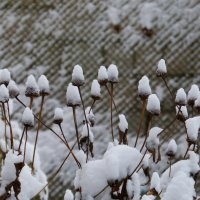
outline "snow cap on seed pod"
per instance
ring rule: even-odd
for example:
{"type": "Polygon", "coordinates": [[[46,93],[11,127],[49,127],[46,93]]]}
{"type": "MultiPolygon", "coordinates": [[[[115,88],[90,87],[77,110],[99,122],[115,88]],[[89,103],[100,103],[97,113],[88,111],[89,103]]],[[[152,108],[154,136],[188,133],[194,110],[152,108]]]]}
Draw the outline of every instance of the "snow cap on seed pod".
{"type": "Polygon", "coordinates": [[[198,98],[199,92],[199,87],[195,84],[193,84],[190,89],[188,93],[188,103],[190,106],[194,106],[194,103],[197,98],[198,98]]]}
{"type": "Polygon", "coordinates": [[[92,133],[89,123],[88,125],[88,129],[87,128],[87,124],[84,124],[83,127],[81,134],[82,139],[83,138],[88,137],[88,130],[89,128],[89,139],[92,144],[94,142],[94,138],[93,131],[92,133]]]}
{"type": "Polygon", "coordinates": [[[175,101],[176,104],[181,106],[185,106],[187,102],[187,96],[183,88],[181,88],[177,90],[175,101]]]}
{"type": "Polygon", "coordinates": [[[89,123],[91,127],[93,127],[95,123],[95,117],[91,108],[92,107],[87,107],[85,111],[86,113],[87,120],[89,123]]]}
{"type": "Polygon", "coordinates": [[[95,100],[99,100],[101,97],[101,92],[100,94],[101,90],[100,86],[97,80],[95,80],[97,79],[93,80],[91,87],[91,97],[95,100]]]}
{"type": "Polygon", "coordinates": [[[11,80],[10,81],[7,87],[9,91],[9,94],[10,98],[14,98],[18,96],[20,93],[19,89],[16,84],[15,81],[11,80]]]}
{"type": "Polygon", "coordinates": [[[157,66],[156,75],[159,77],[165,77],[167,74],[167,69],[166,64],[164,59],[160,59],[157,66]]]}
{"type": "Polygon", "coordinates": [[[85,81],[83,71],[81,66],[79,65],[75,65],[72,73],[72,84],[75,86],[79,86],[77,87],[84,85],[85,81]]]}
{"type": "Polygon", "coordinates": [[[139,97],[143,100],[148,98],[148,97],[151,93],[151,88],[149,84],[149,80],[147,76],[143,76],[139,81],[138,88],[138,93],[139,97]]]}
{"type": "Polygon", "coordinates": [[[160,102],[156,94],[152,94],[148,96],[147,106],[146,108],[149,113],[153,115],[159,115],[160,113],[160,102]]]}
{"type": "Polygon", "coordinates": [[[67,106],[71,107],[80,106],[81,104],[80,93],[79,95],[78,87],[73,85],[71,84],[73,83],[70,83],[67,88],[66,96],[67,102],[67,106]]]}
{"type": "Polygon", "coordinates": [[[174,157],[177,151],[177,145],[174,139],[171,139],[167,147],[166,155],[170,157],[174,157]]]}
{"type": "Polygon", "coordinates": [[[178,108],[176,105],[176,115],[177,119],[183,122],[187,119],[188,119],[188,114],[187,107],[185,106],[181,106],[181,108],[178,108]]]}
{"type": "Polygon", "coordinates": [[[25,126],[29,127],[33,127],[34,125],[34,116],[31,109],[28,107],[26,107],[23,113],[22,117],[22,121],[24,125],[25,126]]]}
{"type": "Polygon", "coordinates": [[[33,75],[29,75],[27,79],[26,84],[25,95],[28,97],[38,97],[40,92],[40,91],[34,76],[33,75]]]}
{"type": "Polygon", "coordinates": [[[45,96],[49,95],[50,93],[49,82],[45,75],[41,75],[38,80],[38,84],[40,92],[40,95],[45,96]]]}
{"type": "Polygon", "coordinates": [[[200,91],[196,100],[195,101],[194,107],[195,105],[195,107],[198,111],[199,113],[200,111],[200,91]]]}
{"type": "Polygon", "coordinates": [[[7,88],[3,83],[1,86],[0,84],[0,101],[1,103],[5,103],[9,101],[9,92],[7,88]]]}
{"type": "Polygon", "coordinates": [[[126,119],[125,115],[121,114],[119,116],[119,122],[118,126],[121,132],[126,133],[128,129],[128,123],[126,119]]]}
{"type": "Polygon", "coordinates": [[[106,85],[108,81],[108,76],[107,71],[105,67],[106,66],[101,66],[98,71],[98,81],[100,85],[106,85]]]}
{"type": "Polygon", "coordinates": [[[64,200],[74,200],[74,196],[71,190],[67,189],[64,196],[64,200]]]}
{"type": "Polygon", "coordinates": [[[112,64],[108,67],[107,73],[108,75],[108,81],[112,83],[117,83],[118,81],[118,69],[116,65],[112,64]]]}
{"type": "Polygon", "coordinates": [[[55,124],[61,124],[63,120],[63,110],[60,108],[56,108],[54,112],[54,116],[53,121],[55,124]]]}
{"type": "Polygon", "coordinates": [[[152,176],[151,181],[150,187],[151,191],[153,188],[158,195],[161,191],[160,180],[159,174],[156,172],[154,172],[152,176]]]}
{"type": "Polygon", "coordinates": [[[0,84],[5,84],[6,86],[10,83],[9,82],[11,79],[10,71],[7,69],[2,69],[0,72],[0,84]]]}
{"type": "Polygon", "coordinates": [[[149,168],[149,164],[150,154],[146,154],[143,160],[142,164],[142,168],[145,169],[149,168]]]}

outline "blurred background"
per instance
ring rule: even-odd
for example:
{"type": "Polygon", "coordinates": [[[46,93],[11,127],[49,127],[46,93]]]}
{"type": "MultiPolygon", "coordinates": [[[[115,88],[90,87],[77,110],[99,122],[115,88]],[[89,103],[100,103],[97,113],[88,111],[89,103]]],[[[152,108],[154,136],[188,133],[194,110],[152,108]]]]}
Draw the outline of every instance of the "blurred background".
{"type": "MultiPolygon", "coordinates": [[[[45,119],[48,124],[52,125],[52,118],[55,107],[63,107],[65,111],[65,121],[63,125],[67,138],[72,142],[75,135],[74,130],[71,110],[65,107],[66,100],[65,95],[67,86],[71,80],[71,74],[74,65],[79,64],[83,67],[86,83],[82,89],[86,106],[91,105],[90,92],[91,81],[97,78],[98,69],[101,65],[108,66],[112,63],[117,64],[119,71],[119,82],[114,88],[115,99],[119,112],[125,114],[129,122],[129,129],[130,137],[134,136],[139,120],[141,103],[137,95],[138,80],[145,74],[149,77],[153,92],[158,94],[162,105],[162,114],[160,120],[156,119],[154,124],[163,127],[173,118],[168,114],[174,111],[170,97],[161,79],[156,78],[155,72],[158,61],[163,57],[166,61],[168,68],[168,80],[171,90],[175,93],[178,88],[183,87],[187,92],[193,82],[200,85],[200,0],[85,0],[81,1],[75,0],[0,0],[0,68],[9,68],[13,78],[23,90],[27,75],[34,74],[37,78],[44,73],[49,79],[51,87],[51,95],[45,100],[45,119]]],[[[58,167],[66,155],[66,149],[47,130],[43,130],[39,140],[39,151],[41,155],[41,163],[42,167],[49,177],[58,167]]],[[[109,118],[109,98],[104,88],[102,88],[103,99],[95,105],[94,112],[97,121],[94,130],[96,145],[94,149],[99,157],[105,150],[110,137],[109,118]]],[[[74,164],[72,158],[63,168],[59,175],[50,185],[50,199],[62,199],[66,188],[74,186],[72,180],[74,173],[70,169],[74,164]]],[[[164,141],[168,141],[175,134],[177,142],[183,134],[180,122],[176,122],[165,134],[164,141]]],[[[21,107],[16,105],[14,116],[17,120],[21,115],[21,107]]],[[[33,108],[38,111],[38,105],[36,101],[33,108]]],[[[115,125],[119,119],[115,112],[115,125]]],[[[80,114],[79,123],[81,125],[82,119],[80,114]]],[[[35,137],[34,130],[31,139],[35,137]]],[[[21,98],[25,100],[22,94],[21,98]]]]}

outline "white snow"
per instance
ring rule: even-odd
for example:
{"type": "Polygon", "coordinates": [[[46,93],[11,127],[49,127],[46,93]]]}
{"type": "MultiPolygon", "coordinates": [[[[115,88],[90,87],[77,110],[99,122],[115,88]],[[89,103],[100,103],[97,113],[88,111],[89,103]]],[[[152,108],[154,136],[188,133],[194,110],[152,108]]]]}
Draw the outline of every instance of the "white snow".
{"type": "Polygon", "coordinates": [[[54,121],[58,121],[62,122],[63,120],[63,110],[60,108],[56,108],[54,112],[54,121]]]}
{"type": "Polygon", "coordinates": [[[36,81],[34,76],[33,75],[29,75],[26,82],[26,89],[25,94],[28,96],[32,95],[37,96],[39,95],[39,88],[36,81]]]}
{"type": "Polygon", "coordinates": [[[125,133],[128,129],[128,123],[126,119],[125,115],[121,114],[119,116],[119,122],[118,126],[121,132],[125,133]]]}
{"type": "Polygon", "coordinates": [[[106,66],[101,66],[98,71],[98,81],[101,85],[102,82],[105,82],[105,84],[108,80],[108,76],[107,71],[105,67],[106,66]]]}
{"type": "Polygon", "coordinates": [[[10,71],[7,69],[2,69],[0,72],[0,84],[6,84],[7,85],[11,79],[10,71]]]}
{"type": "Polygon", "coordinates": [[[120,12],[117,8],[113,7],[109,7],[108,10],[108,16],[111,23],[111,24],[115,25],[119,25],[121,21],[120,12]]]}
{"type": "Polygon", "coordinates": [[[73,85],[79,86],[83,85],[85,81],[82,68],[80,65],[75,65],[73,69],[72,76],[72,81],[73,85]]]}
{"type": "Polygon", "coordinates": [[[93,113],[92,109],[90,110],[91,107],[87,107],[85,111],[86,113],[87,121],[89,122],[90,126],[93,126],[95,122],[95,115],[93,113]]]}
{"type": "Polygon", "coordinates": [[[78,87],[73,85],[70,83],[67,88],[66,96],[67,102],[67,106],[80,106],[81,104],[80,93],[79,95],[78,87]]]}
{"type": "Polygon", "coordinates": [[[181,106],[180,111],[179,111],[179,108],[176,106],[176,115],[179,115],[184,117],[184,119],[187,119],[188,118],[188,111],[187,111],[187,107],[186,106],[181,106]],[[178,113],[179,112],[179,113],[178,113]]]}
{"type": "Polygon", "coordinates": [[[71,190],[67,189],[64,196],[64,200],[74,200],[74,196],[71,190]]]}
{"type": "Polygon", "coordinates": [[[26,107],[23,113],[22,117],[22,121],[25,126],[32,126],[30,127],[34,126],[34,117],[32,111],[29,107],[26,107]]]}
{"type": "Polygon", "coordinates": [[[148,112],[152,114],[159,115],[160,113],[160,102],[156,94],[152,94],[148,96],[147,106],[146,108],[148,112]]]}
{"type": "Polygon", "coordinates": [[[101,94],[101,90],[100,85],[96,79],[94,80],[93,81],[91,87],[91,97],[98,98],[100,98],[101,94]]]}
{"type": "Polygon", "coordinates": [[[200,91],[197,98],[195,101],[195,106],[196,108],[200,108],[200,91]]]}
{"type": "Polygon", "coordinates": [[[158,63],[157,69],[156,73],[158,73],[156,74],[160,76],[161,75],[165,75],[167,73],[167,69],[166,64],[164,59],[161,59],[158,63]]]}
{"type": "Polygon", "coordinates": [[[188,93],[188,103],[192,102],[193,103],[198,97],[200,90],[199,92],[199,87],[195,84],[193,84],[190,89],[188,93]]]}
{"type": "Polygon", "coordinates": [[[3,103],[10,101],[9,100],[9,92],[5,85],[3,84],[1,85],[0,86],[0,102],[3,103]]]}
{"type": "Polygon", "coordinates": [[[139,81],[138,88],[138,92],[139,96],[143,97],[142,96],[148,97],[151,93],[151,88],[149,84],[149,80],[147,76],[143,76],[139,81]]]}
{"type": "Polygon", "coordinates": [[[175,100],[176,104],[181,105],[186,105],[187,101],[187,96],[184,89],[183,88],[179,88],[181,89],[177,89],[179,90],[177,91],[175,100]]]}
{"type": "Polygon", "coordinates": [[[88,137],[88,130],[89,128],[89,139],[92,144],[94,142],[94,138],[93,131],[92,133],[89,123],[88,125],[88,129],[87,128],[87,124],[84,124],[82,129],[81,136],[84,137],[88,137]]]}
{"type": "Polygon", "coordinates": [[[112,64],[108,67],[107,71],[108,77],[108,81],[111,82],[115,83],[118,82],[118,70],[116,65],[112,64]]]}
{"type": "Polygon", "coordinates": [[[40,94],[49,94],[50,90],[49,86],[49,82],[45,75],[41,75],[38,80],[38,87],[39,85],[40,94]]]}
{"type": "Polygon", "coordinates": [[[155,189],[159,194],[161,192],[160,179],[159,174],[156,172],[154,172],[152,176],[150,185],[150,189],[155,189]]]}
{"type": "Polygon", "coordinates": [[[149,166],[149,164],[150,154],[146,154],[144,158],[142,163],[143,169],[147,169],[149,166]]]}
{"type": "Polygon", "coordinates": [[[14,98],[18,96],[20,93],[19,89],[16,84],[15,81],[11,80],[10,81],[7,87],[9,91],[9,94],[10,98],[14,98]]]}
{"type": "Polygon", "coordinates": [[[171,139],[167,147],[167,153],[169,153],[175,155],[177,151],[177,145],[174,139],[171,139]]]}

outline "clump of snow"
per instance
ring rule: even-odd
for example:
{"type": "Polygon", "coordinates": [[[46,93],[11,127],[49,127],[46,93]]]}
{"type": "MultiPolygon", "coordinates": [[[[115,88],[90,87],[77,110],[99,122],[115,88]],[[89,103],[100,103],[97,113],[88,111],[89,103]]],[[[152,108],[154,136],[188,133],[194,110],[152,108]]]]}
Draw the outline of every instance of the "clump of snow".
{"type": "Polygon", "coordinates": [[[181,89],[177,89],[179,90],[177,91],[175,101],[177,105],[181,105],[182,106],[186,105],[187,101],[187,96],[184,89],[183,88],[179,88],[181,89]]]}
{"type": "Polygon", "coordinates": [[[106,84],[108,80],[108,76],[107,71],[105,67],[106,66],[101,66],[98,71],[98,81],[100,85],[105,85],[106,84]]]}
{"type": "Polygon", "coordinates": [[[169,156],[175,156],[175,155],[177,151],[177,145],[174,139],[171,139],[167,147],[166,155],[167,154],[169,156]]]}
{"type": "Polygon", "coordinates": [[[160,113],[160,102],[156,94],[152,94],[148,96],[147,107],[146,106],[147,111],[153,115],[159,115],[160,113]]]}
{"type": "Polygon", "coordinates": [[[94,80],[93,81],[91,87],[91,97],[95,100],[97,100],[101,98],[101,90],[100,85],[96,79],[94,80]]]}
{"type": "Polygon", "coordinates": [[[193,106],[195,101],[198,97],[199,93],[199,87],[195,84],[193,84],[190,89],[188,93],[188,104],[192,106],[193,106]]]}
{"type": "Polygon", "coordinates": [[[128,123],[126,119],[125,115],[121,114],[119,116],[119,122],[118,126],[121,132],[126,133],[128,129],[128,123]]]}
{"type": "Polygon", "coordinates": [[[29,107],[26,107],[23,113],[22,117],[22,121],[24,125],[24,126],[33,127],[34,125],[34,117],[32,111],[29,107]]]}
{"type": "Polygon", "coordinates": [[[79,95],[78,87],[73,85],[70,83],[67,88],[66,96],[67,102],[67,106],[72,107],[76,106],[80,106],[81,104],[80,93],[79,95]]]}
{"type": "Polygon", "coordinates": [[[151,88],[149,84],[149,80],[147,76],[143,76],[139,81],[138,88],[138,94],[142,99],[146,99],[151,93],[151,88]]]}
{"type": "Polygon", "coordinates": [[[74,196],[72,192],[70,191],[72,190],[67,189],[64,196],[64,200],[74,200],[74,196]]]}
{"type": "Polygon", "coordinates": [[[195,108],[197,108],[199,111],[200,107],[200,91],[197,98],[195,101],[195,106],[194,104],[195,108]]]}
{"type": "Polygon", "coordinates": [[[109,7],[108,12],[108,16],[110,21],[112,25],[119,25],[121,21],[120,12],[117,8],[113,7],[109,7]]]}
{"type": "Polygon", "coordinates": [[[108,75],[108,81],[112,83],[117,83],[118,81],[118,70],[116,65],[112,64],[108,67],[107,73],[108,75]]]}
{"type": "Polygon", "coordinates": [[[0,101],[1,103],[5,103],[9,101],[9,92],[5,85],[3,84],[1,85],[0,86],[0,101]]]}
{"type": "Polygon", "coordinates": [[[45,75],[41,75],[38,80],[38,84],[41,96],[42,95],[49,95],[50,91],[49,84],[49,82],[45,75]]]}
{"type": "Polygon", "coordinates": [[[93,125],[94,127],[95,119],[95,115],[94,115],[92,110],[91,107],[87,107],[85,111],[86,113],[87,120],[92,128],[93,125]]]}
{"type": "Polygon", "coordinates": [[[157,71],[156,72],[157,76],[165,76],[167,73],[167,69],[166,64],[164,59],[162,59],[158,62],[157,71]]]}
{"type": "Polygon", "coordinates": [[[154,172],[151,179],[150,189],[154,189],[157,191],[158,195],[161,191],[160,178],[158,173],[156,172],[154,172]]]}
{"type": "Polygon", "coordinates": [[[85,81],[82,68],[80,65],[75,65],[72,73],[72,84],[76,86],[82,86],[85,82],[85,81]]]}
{"type": "Polygon", "coordinates": [[[149,168],[149,164],[150,154],[146,154],[143,160],[142,165],[143,169],[145,169],[149,168]]]}
{"type": "Polygon", "coordinates": [[[151,195],[143,195],[141,200],[155,200],[155,196],[151,195]]]}
{"type": "Polygon", "coordinates": [[[94,143],[92,142],[94,142],[94,138],[93,131],[92,133],[89,123],[88,125],[88,129],[87,128],[87,124],[84,124],[81,134],[82,138],[87,137],[88,137],[88,130],[89,128],[89,138],[90,142],[94,143]]]}
{"type": "Polygon", "coordinates": [[[127,182],[127,192],[130,199],[139,200],[140,198],[140,182],[139,175],[136,173],[134,173],[130,181],[129,179],[127,182]]]}
{"type": "Polygon", "coordinates": [[[5,84],[6,86],[10,83],[9,82],[11,79],[10,71],[7,69],[2,69],[0,72],[0,84],[5,84]]]}
{"type": "Polygon", "coordinates": [[[182,121],[184,121],[188,118],[188,114],[187,107],[185,106],[181,106],[181,108],[176,107],[176,114],[178,119],[182,121]]]}
{"type": "Polygon", "coordinates": [[[62,123],[63,119],[63,110],[60,108],[56,108],[54,112],[54,120],[53,118],[54,123],[58,124],[62,123]]]}
{"type": "Polygon", "coordinates": [[[26,82],[26,86],[25,95],[28,97],[38,97],[40,92],[40,91],[34,76],[33,75],[29,75],[26,82]]]}
{"type": "Polygon", "coordinates": [[[9,94],[10,98],[14,98],[18,96],[20,93],[19,89],[16,84],[15,81],[11,80],[10,81],[7,87],[9,91],[9,94]]]}

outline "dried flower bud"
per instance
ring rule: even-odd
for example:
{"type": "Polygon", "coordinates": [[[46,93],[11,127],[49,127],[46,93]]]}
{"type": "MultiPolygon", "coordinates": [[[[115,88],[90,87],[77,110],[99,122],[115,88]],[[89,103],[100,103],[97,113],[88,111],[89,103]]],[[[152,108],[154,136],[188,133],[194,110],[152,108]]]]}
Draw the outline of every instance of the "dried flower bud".
{"type": "Polygon", "coordinates": [[[95,100],[99,100],[101,97],[101,92],[100,94],[101,89],[99,84],[97,80],[95,80],[97,79],[93,80],[91,88],[91,97],[95,100]]]}
{"type": "Polygon", "coordinates": [[[38,84],[40,92],[40,95],[45,96],[49,95],[50,94],[49,83],[49,82],[45,75],[41,75],[38,80],[38,84]]]}
{"type": "Polygon", "coordinates": [[[194,103],[197,98],[198,98],[199,92],[199,87],[195,84],[194,83],[191,87],[191,88],[188,93],[188,105],[193,106],[194,106],[194,103]]]}
{"type": "Polygon", "coordinates": [[[67,106],[71,107],[80,106],[81,104],[80,93],[79,95],[78,87],[73,85],[70,83],[67,88],[66,96],[67,102],[67,106]]]}
{"type": "Polygon", "coordinates": [[[177,145],[174,139],[171,139],[171,140],[168,145],[167,148],[166,155],[170,157],[174,157],[177,151],[177,145]]]}
{"type": "Polygon", "coordinates": [[[22,117],[22,121],[24,125],[24,126],[29,127],[33,127],[34,125],[34,116],[31,109],[28,107],[26,107],[23,113],[22,117]]]}
{"type": "Polygon", "coordinates": [[[156,94],[152,94],[150,95],[149,95],[147,103],[147,107],[146,108],[149,113],[153,115],[159,115],[160,113],[160,102],[156,94]]]}
{"type": "Polygon", "coordinates": [[[181,106],[181,108],[176,107],[176,115],[177,119],[183,122],[187,119],[188,119],[188,114],[187,107],[185,106],[181,106]]]}
{"type": "Polygon", "coordinates": [[[119,122],[118,126],[121,132],[126,133],[128,129],[128,123],[125,116],[122,114],[120,114],[119,117],[119,122]]]}
{"type": "Polygon", "coordinates": [[[9,94],[10,98],[14,98],[18,96],[20,93],[19,89],[16,84],[15,81],[11,80],[8,85],[7,87],[9,91],[9,94]]]}
{"type": "Polygon", "coordinates": [[[156,71],[156,75],[159,77],[165,77],[167,74],[167,69],[166,64],[164,59],[161,59],[158,63],[157,70],[156,71]]]}
{"type": "Polygon", "coordinates": [[[187,102],[187,96],[183,88],[182,88],[178,89],[178,90],[176,94],[175,102],[176,104],[181,106],[185,106],[187,102]]]}
{"type": "Polygon", "coordinates": [[[112,83],[117,83],[118,81],[118,70],[116,65],[112,64],[108,67],[107,73],[108,75],[108,81],[112,83]]]}
{"type": "Polygon", "coordinates": [[[9,101],[9,92],[5,85],[0,85],[0,101],[1,103],[5,103],[9,101]]]}
{"type": "Polygon", "coordinates": [[[149,80],[147,76],[143,76],[139,81],[138,88],[138,93],[139,97],[143,100],[147,99],[148,97],[151,93],[151,88],[149,84],[149,80]]]}
{"type": "Polygon", "coordinates": [[[54,117],[53,122],[56,124],[61,124],[63,120],[63,110],[60,108],[56,108],[54,112],[54,117]]]}
{"type": "Polygon", "coordinates": [[[33,75],[29,75],[27,79],[26,86],[25,95],[28,97],[38,97],[40,92],[39,89],[38,85],[37,84],[34,76],[33,75]]]}
{"type": "Polygon", "coordinates": [[[80,65],[75,65],[72,73],[72,83],[73,85],[78,87],[84,85],[85,81],[82,68],[80,65]]]}
{"type": "Polygon", "coordinates": [[[86,113],[87,120],[89,123],[91,127],[93,127],[95,123],[95,117],[91,108],[92,107],[87,107],[85,111],[86,113]]]}
{"type": "Polygon", "coordinates": [[[11,79],[10,71],[8,69],[4,69],[0,71],[0,84],[3,84],[7,86],[9,83],[9,82],[11,79]]]}
{"type": "Polygon", "coordinates": [[[200,91],[198,97],[195,101],[195,104],[194,105],[198,112],[200,112],[200,91]]]}
{"type": "Polygon", "coordinates": [[[106,68],[103,66],[101,66],[98,71],[98,81],[100,85],[106,85],[108,81],[108,76],[106,68]]]}

